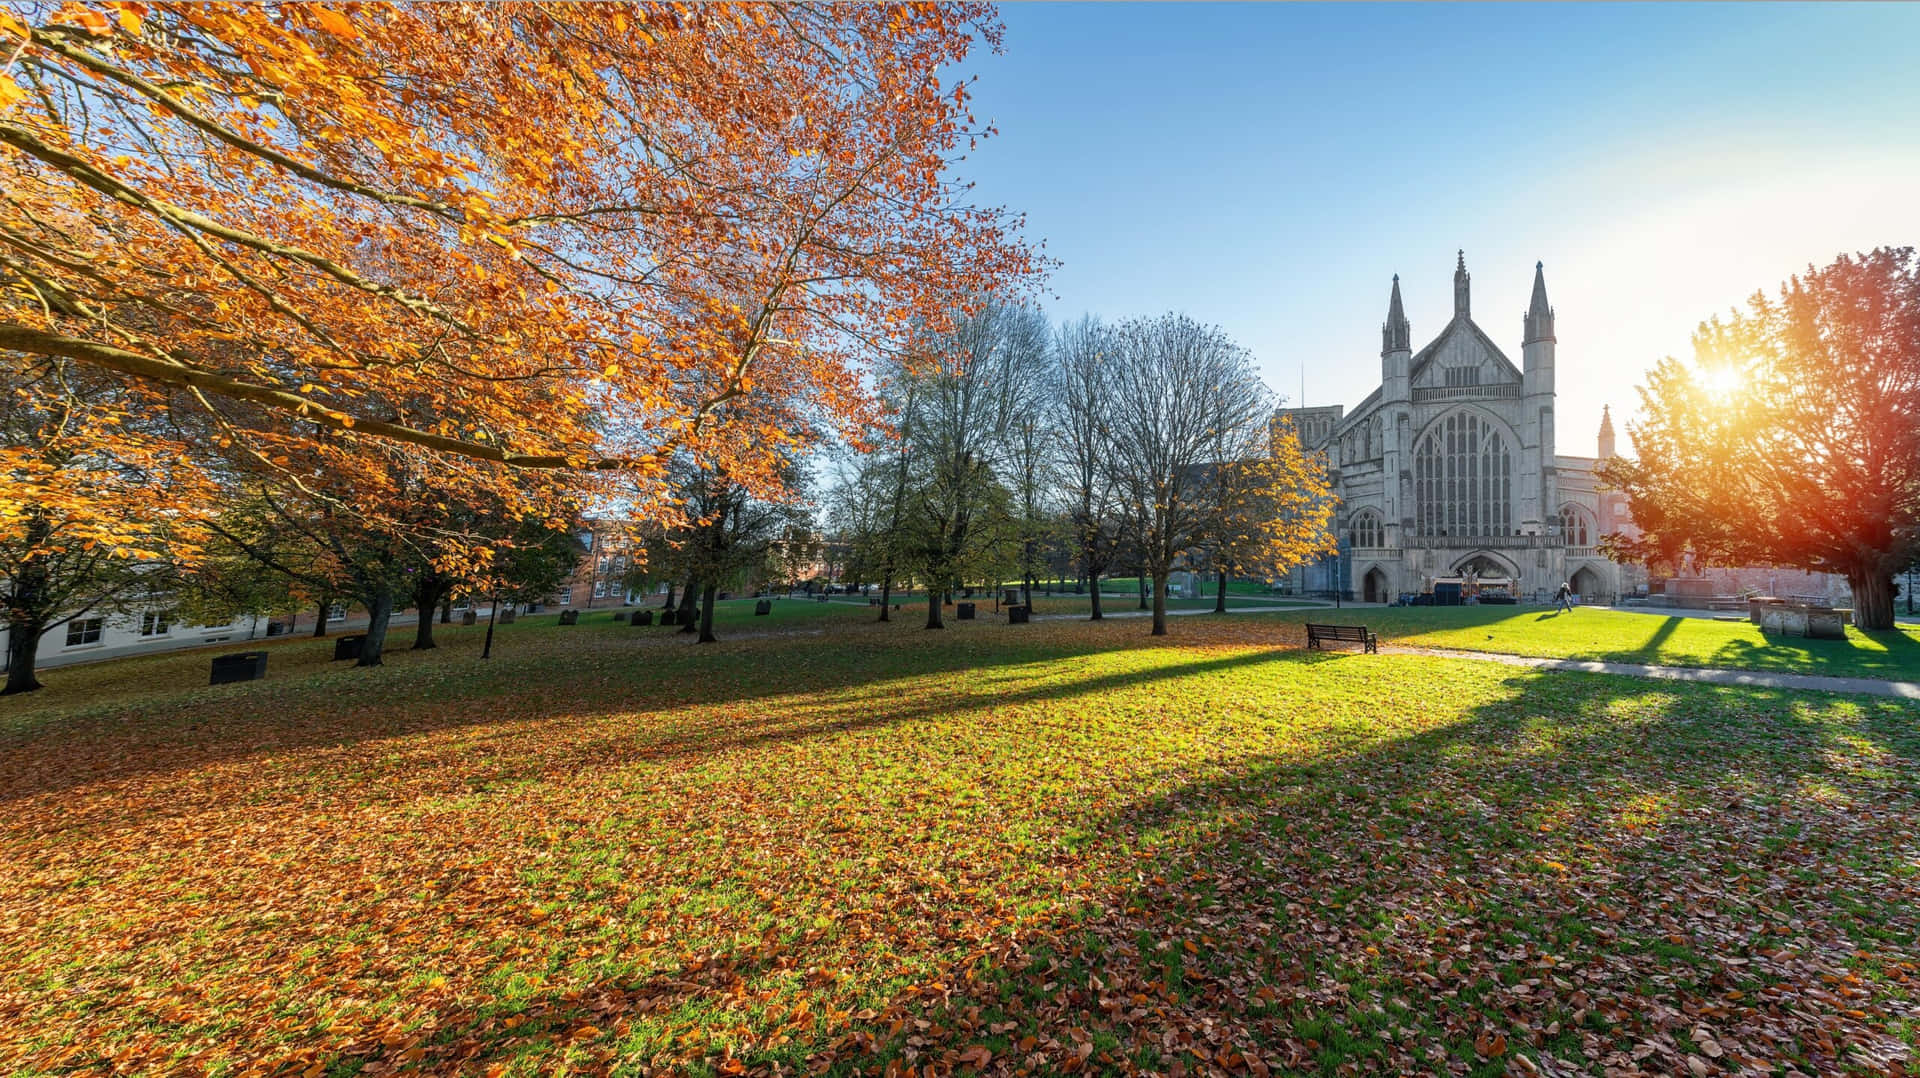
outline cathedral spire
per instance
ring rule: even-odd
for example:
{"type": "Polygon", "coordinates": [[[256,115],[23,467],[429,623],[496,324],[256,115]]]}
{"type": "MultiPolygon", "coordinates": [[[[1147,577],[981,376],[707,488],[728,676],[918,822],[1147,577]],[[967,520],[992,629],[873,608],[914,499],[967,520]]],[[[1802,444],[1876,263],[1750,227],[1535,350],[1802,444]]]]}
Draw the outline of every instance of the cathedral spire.
{"type": "Polygon", "coordinates": [[[1554,312],[1547,299],[1542,262],[1537,261],[1529,309],[1524,318],[1523,342],[1554,339],[1554,312]]]}
{"type": "Polygon", "coordinates": [[[1465,319],[1470,316],[1470,277],[1464,265],[1464,250],[1461,248],[1454,277],[1454,318],[1465,319]]]}
{"type": "Polygon", "coordinates": [[[1608,406],[1603,403],[1603,413],[1598,433],[1597,446],[1599,459],[1604,460],[1612,458],[1615,454],[1615,433],[1611,420],[1608,406]]]}
{"type": "Polygon", "coordinates": [[[1387,319],[1383,327],[1383,355],[1394,352],[1410,350],[1410,324],[1405,316],[1399,284],[1399,278],[1396,273],[1393,278],[1393,282],[1387,319]]]}

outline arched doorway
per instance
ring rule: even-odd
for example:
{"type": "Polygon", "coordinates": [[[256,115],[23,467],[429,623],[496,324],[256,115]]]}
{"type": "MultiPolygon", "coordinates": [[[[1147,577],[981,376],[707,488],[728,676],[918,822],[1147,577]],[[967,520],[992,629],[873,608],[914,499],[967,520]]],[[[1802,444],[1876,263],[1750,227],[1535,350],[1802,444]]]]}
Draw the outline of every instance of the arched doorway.
{"type": "Polygon", "coordinates": [[[1607,598],[1603,594],[1604,584],[1599,574],[1589,567],[1582,567],[1574,573],[1569,583],[1573,591],[1583,603],[1594,603],[1607,598]]]}
{"type": "Polygon", "coordinates": [[[1363,601],[1370,603],[1383,603],[1388,601],[1388,585],[1386,576],[1383,571],[1376,567],[1369,570],[1363,578],[1363,601]]]}
{"type": "Polygon", "coordinates": [[[1454,575],[1484,578],[1512,578],[1517,575],[1512,567],[1489,555],[1483,553],[1471,556],[1456,565],[1453,571],[1454,575]]]}

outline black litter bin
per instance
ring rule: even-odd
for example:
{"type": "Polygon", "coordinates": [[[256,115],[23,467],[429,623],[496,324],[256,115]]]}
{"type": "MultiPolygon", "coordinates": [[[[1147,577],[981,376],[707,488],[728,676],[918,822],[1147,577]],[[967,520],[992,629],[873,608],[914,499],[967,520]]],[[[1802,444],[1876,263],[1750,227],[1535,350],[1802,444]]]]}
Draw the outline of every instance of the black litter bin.
{"type": "Polygon", "coordinates": [[[1006,607],[1010,624],[1024,624],[1029,622],[1030,607],[1023,604],[1017,604],[1006,607]]]}
{"type": "Polygon", "coordinates": [[[976,612],[976,604],[972,602],[958,602],[955,607],[956,619],[961,620],[974,620],[976,612]]]}
{"type": "Polygon", "coordinates": [[[264,650],[218,656],[212,659],[210,685],[264,679],[268,653],[264,650]]]}
{"type": "Polygon", "coordinates": [[[356,660],[360,658],[366,637],[362,634],[355,634],[340,637],[336,639],[333,657],[333,661],[356,660]]]}

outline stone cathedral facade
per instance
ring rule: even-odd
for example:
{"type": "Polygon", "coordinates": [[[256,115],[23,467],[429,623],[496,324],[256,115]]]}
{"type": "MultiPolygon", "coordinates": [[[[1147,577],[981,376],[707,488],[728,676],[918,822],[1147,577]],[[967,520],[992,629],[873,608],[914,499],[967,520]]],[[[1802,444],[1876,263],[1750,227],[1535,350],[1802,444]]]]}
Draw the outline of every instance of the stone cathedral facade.
{"type": "Polygon", "coordinates": [[[1398,595],[1428,591],[1437,577],[1511,578],[1521,599],[1546,599],[1566,580],[1585,602],[1609,602],[1622,591],[1621,569],[1598,552],[1599,537],[1626,521],[1621,496],[1597,490],[1594,468],[1614,451],[1611,420],[1604,413],[1595,457],[1558,455],[1555,434],[1555,315],[1548,302],[1542,266],[1537,263],[1529,307],[1523,317],[1517,367],[1471,316],[1470,279],[1462,251],[1453,276],[1453,319],[1416,352],[1396,274],[1381,339],[1381,385],[1350,412],[1342,406],[1284,409],[1308,447],[1327,453],[1340,506],[1335,519],[1341,556],[1298,570],[1289,582],[1296,591],[1323,592],[1337,586],[1362,601],[1391,601],[1398,595]]]}

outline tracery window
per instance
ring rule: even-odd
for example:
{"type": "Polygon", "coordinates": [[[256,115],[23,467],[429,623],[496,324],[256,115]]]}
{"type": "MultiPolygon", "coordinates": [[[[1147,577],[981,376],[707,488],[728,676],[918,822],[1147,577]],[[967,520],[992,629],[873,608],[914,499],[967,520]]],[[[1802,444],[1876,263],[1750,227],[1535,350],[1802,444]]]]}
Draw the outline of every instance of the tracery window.
{"type": "Polygon", "coordinates": [[[1384,546],[1384,529],[1378,515],[1370,510],[1362,510],[1354,515],[1350,524],[1350,545],[1357,548],[1374,548],[1384,546]]]}
{"type": "Polygon", "coordinates": [[[1560,509],[1559,518],[1561,534],[1564,545],[1583,547],[1591,545],[1590,538],[1592,531],[1589,520],[1585,512],[1576,506],[1568,505],[1560,509]]]}
{"type": "Polygon", "coordinates": [[[1415,453],[1416,532],[1421,536],[1503,536],[1512,534],[1513,465],[1511,451],[1496,425],[1473,411],[1456,411],[1435,422],[1420,440],[1415,453]]]}

